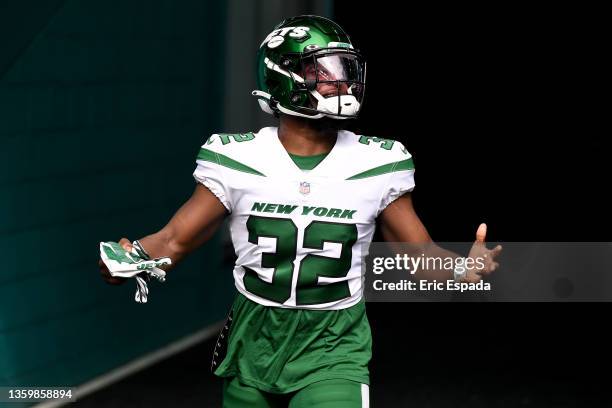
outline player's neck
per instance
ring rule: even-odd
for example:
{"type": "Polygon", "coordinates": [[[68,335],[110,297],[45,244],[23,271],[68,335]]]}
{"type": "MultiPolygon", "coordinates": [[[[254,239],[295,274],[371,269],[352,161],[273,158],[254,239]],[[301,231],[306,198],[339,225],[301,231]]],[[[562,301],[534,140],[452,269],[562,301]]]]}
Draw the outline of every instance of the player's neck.
{"type": "Polygon", "coordinates": [[[328,153],[333,147],[337,137],[338,129],[336,121],[321,119],[309,119],[282,115],[278,130],[278,137],[284,147],[289,153],[302,156],[310,156],[319,154],[328,153]]]}

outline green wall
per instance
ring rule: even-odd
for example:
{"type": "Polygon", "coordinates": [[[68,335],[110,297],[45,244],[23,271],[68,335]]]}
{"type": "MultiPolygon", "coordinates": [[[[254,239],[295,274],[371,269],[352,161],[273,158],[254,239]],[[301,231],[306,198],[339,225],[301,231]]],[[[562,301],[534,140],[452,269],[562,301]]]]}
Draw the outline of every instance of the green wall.
{"type": "Polygon", "coordinates": [[[169,274],[166,284],[152,283],[148,305],[133,302],[134,282],[113,288],[101,280],[96,266],[99,240],[118,240],[122,235],[134,239],[159,229],[193,190],[194,157],[206,136],[222,127],[225,4],[221,1],[66,1],[29,2],[5,2],[0,21],[12,22],[12,37],[3,38],[4,58],[0,62],[0,252],[3,266],[0,273],[0,385],[76,385],[224,317],[233,292],[230,268],[221,268],[219,239],[214,240],[169,274]]]}

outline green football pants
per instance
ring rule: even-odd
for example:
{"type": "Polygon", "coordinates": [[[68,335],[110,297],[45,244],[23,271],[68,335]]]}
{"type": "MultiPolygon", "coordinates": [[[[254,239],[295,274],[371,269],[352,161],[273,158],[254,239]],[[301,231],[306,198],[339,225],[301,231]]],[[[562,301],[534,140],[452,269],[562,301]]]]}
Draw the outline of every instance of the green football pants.
{"type": "Polygon", "coordinates": [[[225,379],[223,394],[223,408],[330,408],[369,408],[369,390],[368,385],[349,380],[339,379],[322,380],[311,384],[297,391],[287,394],[274,394],[261,391],[256,388],[241,383],[236,377],[225,379]]]}

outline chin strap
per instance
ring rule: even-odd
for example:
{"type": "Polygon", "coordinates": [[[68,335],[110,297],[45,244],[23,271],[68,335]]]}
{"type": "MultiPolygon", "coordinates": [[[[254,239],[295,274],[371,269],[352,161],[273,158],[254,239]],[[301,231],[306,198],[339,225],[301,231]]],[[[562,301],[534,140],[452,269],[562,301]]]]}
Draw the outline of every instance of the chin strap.
{"type": "MultiPolygon", "coordinates": [[[[252,91],[252,95],[257,97],[260,106],[263,111],[269,114],[274,114],[274,112],[270,106],[271,99],[272,99],[271,95],[265,92],[258,90],[252,91]]],[[[306,115],[286,108],[279,104],[276,104],[275,108],[280,112],[289,115],[302,117],[312,119],[319,119],[325,116],[324,114],[310,115],[306,115]]]]}
{"type": "MultiPolygon", "coordinates": [[[[288,109],[279,104],[276,104],[276,108],[279,112],[290,115],[295,116],[302,117],[310,119],[319,119],[325,117],[336,119],[349,119],[352,117],[342,116],[338,116],[331,114],[327,114],[319,113],[316,115],[309,115],[303,114],[299,112],[288,109]]],[[[265,92],[258,90],[252,91],[252,95],[258,98],[258,101],[261,109],[265,112],[269,114],[274,114],[274,112],[270,106],[271,95],[265,92]]],[[[319,97],[325,99],[316,91],[311,91],[319,96],[319,97]]],[[[321,102],[319,100],[319,105],[321,102]]]]}
{"type": "Polygon", "coordinates": [[[270,105],[271,95],[265,92],[257,90],[255,90],[251,92],[253,96],[256,96],[261,109],[266,113],[270,114],[274,114],[274,112],[271,108],[270,105]]]}
{"type": "Polygon", "coordinates": [[[327,115],[320,113],[316,115],[308,115],[304,114],[285,108],[279,104],[278,103],[277,107],[280,112],[291,115],[296,116],[312,119],[318,119],[322,118],[327,115]]]}

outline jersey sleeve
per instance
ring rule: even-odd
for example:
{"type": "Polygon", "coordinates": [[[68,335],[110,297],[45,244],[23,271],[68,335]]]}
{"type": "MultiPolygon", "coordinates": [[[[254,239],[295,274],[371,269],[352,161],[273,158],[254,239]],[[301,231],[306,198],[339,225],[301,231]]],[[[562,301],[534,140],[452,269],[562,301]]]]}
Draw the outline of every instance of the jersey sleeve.
{"type": "Polygon", "coordinates": [[[413,190],[415,186],[414,174],[415,170],[411,154],[406,149],[401,143],[396,141],[393,147],[393,161],[387,165],[389,171],[386,184],[383,191],[378,212],[379,215],[389,204],[404,194],[413,190]]]}
{"type": "MultiPolygon", "coordinates": [[[[206,143],[200,148],[196,161],[197,166],[193,173],[193,176],[196,182],[200,183],[206,187],[216,196],[230,213],[232,210],[232,205],[228,187],[225,179],[223,167],[219,163],[218,156],[213,150],[209,149],[206,143]]],[[[207,140],[212,141],[216,135],[213,135],[207,140]]]]}

